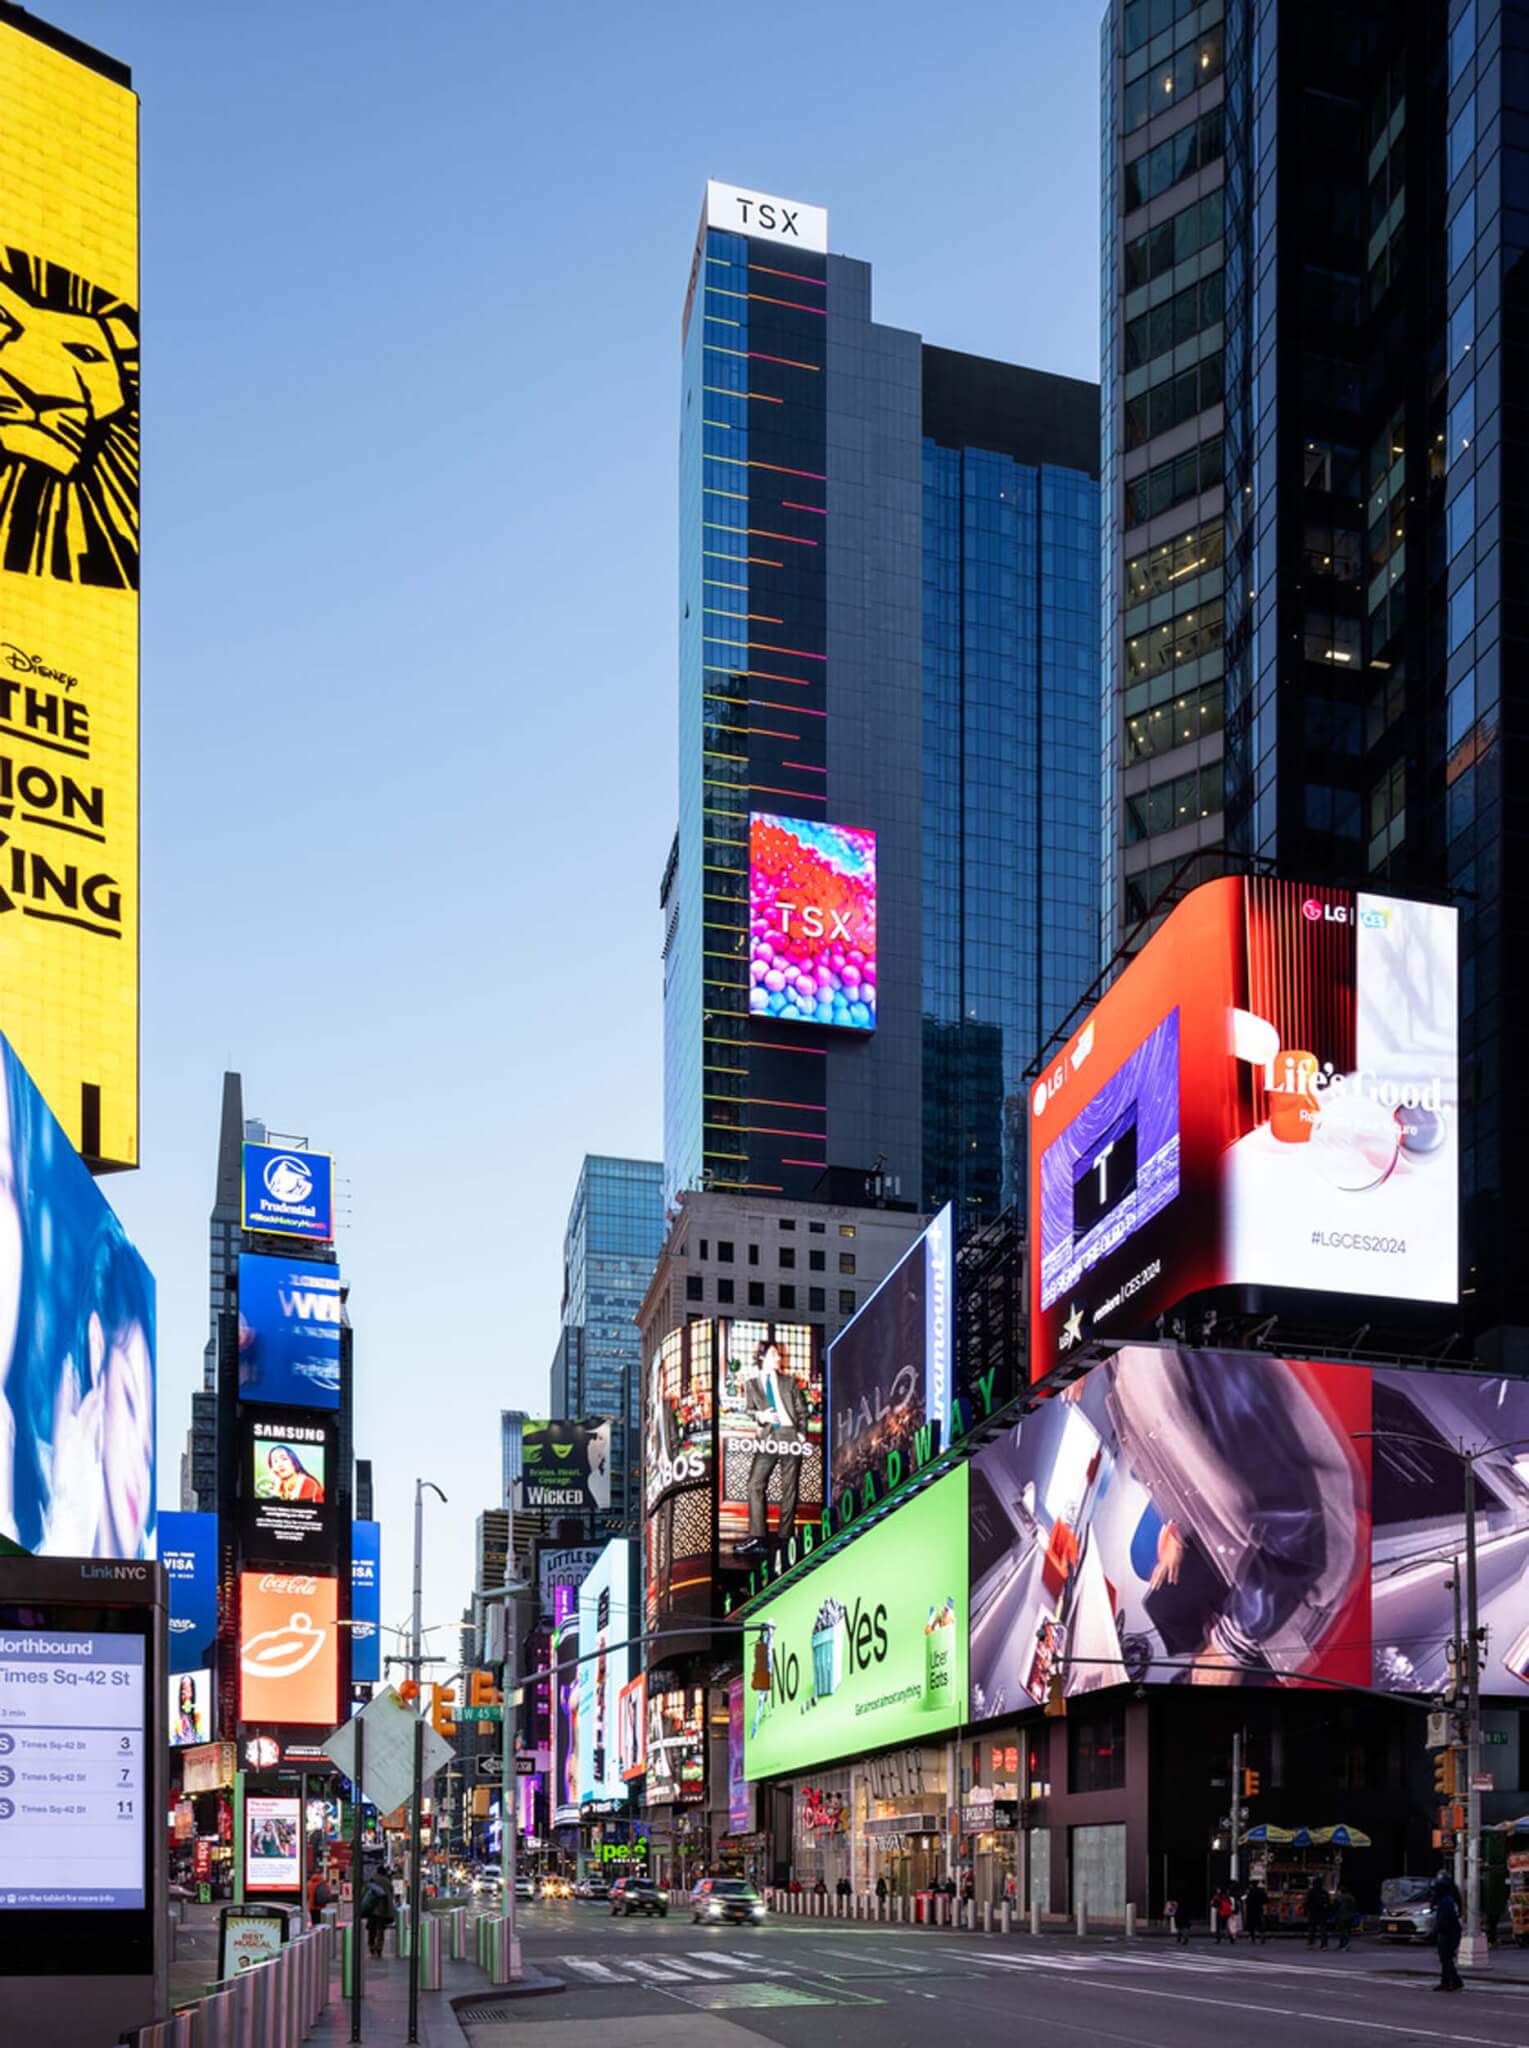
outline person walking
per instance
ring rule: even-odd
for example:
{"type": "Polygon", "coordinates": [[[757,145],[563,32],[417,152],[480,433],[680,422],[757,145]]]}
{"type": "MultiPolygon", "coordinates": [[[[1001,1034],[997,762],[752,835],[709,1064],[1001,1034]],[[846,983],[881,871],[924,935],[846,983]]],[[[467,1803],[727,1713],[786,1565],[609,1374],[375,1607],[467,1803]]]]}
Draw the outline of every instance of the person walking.
{"type": "Polygon", "coordinates": [[[1255,1878],[1248,1886],[1243,1903],[1244,1924],[1251,1944],[1267,1943],[1266,1920],[1267,1892],[1261,1881],[1255,1878]]]}
{"type": "Polygon", "coordinates": [[[1215,1930],[1215,1939],[1218,1947],[1224,1938],[1235,1945],[1236,1935],[1233,1921],[1235,1910],[1235,1901],[1226,1888],[1219,1886],[1211,1901],[1211,1915],[1215,1930]]]}
{"type": "Polygon", "coordinates": [[[334,1903],[334,1894],[328,1883],[324,1868],[320,1865],[313,1873],[308,1884],[307,1901],[311,1926],[321,1925],[324,1908],[334,1903]]]}
{"type": "Polygon", "coordinates": [[[878,1875],[875,1886],[875,1897],[879,1903],[884,1903],[889,1895],[885,1875],[878,1875]]]}
{"type": "Polygon", "coordinates": [[[1331,1915],[1331,1900],[1325,1883],[1320,1874],[1314,1874],[1309,1885],[1305,1901],[1308,1949],[1319,1944],[1324,1952],[1329,1946],[1329,1927],[1331,1915]]]}
{"type": "Polygon", "coordinates": [[[841,1876],[835,1887],[837,1897],[842,1900],[848,1900],[852,1895],[852,1887],[848,1876],[841,1876]]]}
{"type": "Polygon", "coordinates": [[[385,1931],[396,1923],[397,1915],[390,1885],[381,1873],[374,1872],[367,1882],[358,1905],[358,1913],[366,1928],[369,1953],[375,1960],[382,1957],[385,1931]]]}
{"type": "Polygon", "coordinates": [[[1344,1889],[1340,1889],[1335,1900],[1333,1913],[1334,1927],[1338,1937],[1337,1945],[1339,1952],[1349,1950],[1354,1926],[1358,1916],[1357,1903],[1352,1893],[1344,1889]]]}
{"type": "Polygon", "coordinates": [[[1436,1918],[1436,1936],[1441,1972],[1439,1983],[1433,1988],[1437,1991],[1448,1992],[1462,1991],[1465,1987],[1457,1967],[1457,1958],[1462,1932],[1460,1896],[1452,1876],[1444,1871],[1435,1882],[1432,1895],[1436,1918]]]}
{"type": "Polygon", "coordinates": [[[1189,1939],[1190,1917],[1187,1906],[1177,1899],[1169,1899],[1165,1905],[1165,1920],[1174,1928],[1176,1945],[1187,1946],[1189,1939]]]}

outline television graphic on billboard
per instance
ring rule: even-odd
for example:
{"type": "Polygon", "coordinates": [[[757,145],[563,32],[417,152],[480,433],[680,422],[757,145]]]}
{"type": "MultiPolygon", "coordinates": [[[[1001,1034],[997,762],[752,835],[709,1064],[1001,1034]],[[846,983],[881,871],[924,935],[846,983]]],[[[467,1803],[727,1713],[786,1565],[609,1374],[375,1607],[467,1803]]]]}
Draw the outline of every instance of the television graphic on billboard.
{"type": "Polygon", "coordinates": [[[243,1181],[242,1219],[245,1230],[327,1242],[333,1239],[332,1157],[302,1148],[285,1148],[245,1141],[242,1153],[243,1181]]]}
{"type": "Polygon", "coordinates": [[[870,830],[754,812],[750,818],[750,1010],[755,1017],[860,1032],[874,1030],[876,1020],[877,935],[876,834],[870,830]]]}
{"type": "Polygon", "coordinates": [[[828,1348],[829,1450],[833,1500],[859,1488],[869,1474],[903,1476],[943,1447],[949,1432],[955,1304],[952,1214],[947,1204],[828,1348]]]}
{"type": "Polygon", "coordinates": [[[239,1351],[240,1400],[291,1407],[338,1408],[340,1400],[342,1284],[338,1266],[243,1253],[238,1268],[239,1351]]]}
{"type": "Polygon", "coordinates": [[[334,1497],[336,1434],[333,1424],[316,1420],[312,1414],[292,1416],[253,1409],[241,1414],[239,1426],[242,1542],[245,1557],[279,1561],[298,1559],[317,1566],[333,1562],[338,1530],[338,1512],[334,1497]]]}
{"type": "Polygon", "coordinates": [[[752,1564],[774,1543],[788,1543],[800,1524],[821,1519],[824,1502],[822,1379],[816,1331],[811,1325],[725,1319],[716,1323],[718,1522],[719,1561],[723,1566],[752,1564]]]}
{"type": "Polygon", "coordinates": [[[286,1573],[245,1572],[240,1578],[240,1721],[332,1728],[338,1723],[338,1582],[331,1577],[286,1573]]]}
{"type": "Polygon", "coordinates": [[[139,520],[140,414],[137,99],[127,83],[7,20],[0,23],[0,732],[0,795],[6,834],[0,861],[0,973],[6,1030],[73,1146],[92,1164],[132,1168],[139,1159],[139,520]]]}
{"type": "Polygon", "coordinates": [[[169,1667],[172,1673],[193,1672],[213,1665],[217,1632],[217,1515],[210,1513],[167,1511],[158,1517],[158,1549],[167,1577],[169,1667]]]}
{"type": "Polygon", "coordinates": [[[0,1396],[0,1535],[35,1554],[137,1560],[155,1555],[156,1404],[155,1294],[153,1278],[8,1041],[0,1038],[0,1299],[9,1302],[8,1362],[0,1396]]]}
{"type": "Polygon", "coordinates": [[[570,1517],[586,1518],[609,1511],[611,1498],[611,1421],[590,1417],[581,1421],[529,1420],[522,1428],[521,1476],[514,1484],[516,1509],[547,1510],[570,1517]]]}
{"type": "Polygon", "coordinates": [[[621,1771],[618,1751],[617,1702],[631,1675],[631,1543],[618,1538],[608,1545],[579,1589],[579,1639],[584,1651],[596,1652],[579,1665],[578,1790],[580,1804],[613,1802],[624,1804],[630,1793],[621,1771]]]}
{"type": "Polygon", "coordinates": [[[1124,971],[1033,1088],[1030,1101],[1031,1369],[1035,1379],[1091,1348],[1155,1335],[1158,1317],[1210,1289],[1281,1289],[1371,1301],[1453,1304],[1458,1296],[1459,1091],[1456,911],[1443,906],[1259,877],[1215,879],[1190,892],[1124,971]]]}
{"type": "Polygon", "coordinates": [[[705,1795],[705,1730],[703,1690],[693,1688],[649,1689],[645,1804],[651,1806],[701,1801],[705,1795]]]}

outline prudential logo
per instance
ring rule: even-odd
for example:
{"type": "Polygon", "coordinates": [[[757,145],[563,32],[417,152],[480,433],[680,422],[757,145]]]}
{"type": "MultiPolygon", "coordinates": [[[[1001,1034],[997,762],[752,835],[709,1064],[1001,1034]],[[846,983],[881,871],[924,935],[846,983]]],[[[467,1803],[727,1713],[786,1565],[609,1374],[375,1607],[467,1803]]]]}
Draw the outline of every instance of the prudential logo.
{"type": "Polygon", "coordinates": [[[292,1204],[305,1202],[313,1190],[313,1177],[309,1168],[298,1156],[280,1153],[266,1162],[262,1178],[267,1192],[276,1202],[292,1204]]]}

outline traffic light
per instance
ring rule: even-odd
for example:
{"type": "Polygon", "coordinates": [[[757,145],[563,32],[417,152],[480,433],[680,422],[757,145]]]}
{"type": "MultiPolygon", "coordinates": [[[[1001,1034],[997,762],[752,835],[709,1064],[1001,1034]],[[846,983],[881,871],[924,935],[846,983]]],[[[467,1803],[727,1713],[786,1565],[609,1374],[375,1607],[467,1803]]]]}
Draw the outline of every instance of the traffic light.
{"type": "Polygon", "coordinates": [[[402,1703],[410,1707],[416,1707],[420,1694],[420,1684],[415,1678],[406,1678],[399,1683],[397,1690],[402,1703]]]}
{"type": "Polygon", "coordinates": [[[1251,1799],[1259,1794],[1261,1783],[1261,1774],[1257,1769],[1244,1768],[1242,1774],[1242,1796],[1244,1800],[1251,1799]]]}
{"type": "Polygon", "coordinates": [[[1441,1799],[1453,1800],[1458,1788],[1458,1752],[1453,1749],[1444,1749],[1435,1753],[1434,1760],[1435,1769],[1434,1790],[1441,1799]]]}
{"type": "Polygon", "coordinates": [[[448,1712],[456,1698],[455,1687],[438,1683],[432,1683],[431,1724],[436,1733],[449,1740],[457,1734],[457,1725],[448,1712]]]}
{"type": "Polygon", "coordinates": [[[756,1640],[754,1647],[751,1689],[758,1692],[767,1692],[771,1691],[772,1681],[769,1645],[762,1634],[756,1640]]]}
{"type": "Polygon", "coordinates": [[[1044,1715],[1049,1718],[1065,1718],[1067,1714],[1067,1703],[1060,1671],[1056,1671],[1050,1676],[1047,1698],[1044,1708],[1044,1715]]]}
{"type": "Polygon", "coordinates": [[[475,1708],[496,1706],[502,1704],[502,1694],[493,1681],[492,1673],[486,1670],[476,1669],[469,1674],[469,1706],[475,1708]]]}

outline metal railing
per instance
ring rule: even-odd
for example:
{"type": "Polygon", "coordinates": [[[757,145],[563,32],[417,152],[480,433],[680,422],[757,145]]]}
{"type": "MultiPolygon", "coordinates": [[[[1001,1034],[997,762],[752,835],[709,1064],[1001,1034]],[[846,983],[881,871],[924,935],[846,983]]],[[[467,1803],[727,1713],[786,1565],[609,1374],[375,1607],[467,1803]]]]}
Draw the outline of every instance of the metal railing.
{"type": "Polygon", "coordinates": [[[326,1923],[303,1933],[282,1946],[276,1957],[233,1978],[214,1984],[204,1997],[183,2007],[167,2019],[133,2031],[122,2037],[127,2048],[301,2048],[332,1997],[332,1975],[338,1940],[336,1927],[326,1923]]]}

